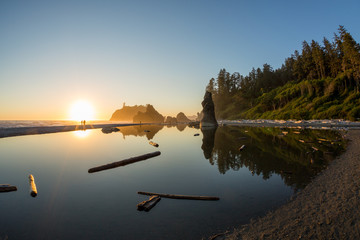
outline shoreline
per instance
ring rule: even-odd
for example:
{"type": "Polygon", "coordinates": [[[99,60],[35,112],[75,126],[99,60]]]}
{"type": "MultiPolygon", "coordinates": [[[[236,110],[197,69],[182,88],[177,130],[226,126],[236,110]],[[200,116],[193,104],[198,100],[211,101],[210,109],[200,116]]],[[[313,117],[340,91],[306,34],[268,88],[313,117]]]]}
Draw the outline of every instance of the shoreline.
{"type": "Polygon", "coordinates": [[[272,212],[267,213],[266,215],[257,219],[252,219],[248,224],[240,226],[231,233],[221,237],[232,240],[237,239],[360,239],[360,218],[359,220],[360,209],[360,130],[349,130],[345,137],[349,140],[348,146],[344,153],[339,156],[307,186],[301,191],[293,196],[290,201],[272,212]]]}
{"type": "Polygon", "coordinates": [[[220,125],[235,125],[239,126],[270,127],[296,128],[303,128],[326,129],[332,129],[336,130],[343,129],[360,129],[360,122],[349,121],[340,119],[336,120],[278,120],[259,119],[255,120],[248,120],[242,119],[244,120],[224,120],[218,121],[220,125]]]}
{"type": "MultiPolygon", "coordinates": [[[[24,127],[6,128],[0,129],[0,138],[12,137],[19,136],[29,135],[46,134],[52,133],[65,132],[83,130],[88,130],[101,128],[108,127],[118,127],[129,126],[140,125],[140,124],[133,123],[125,124],[127,123],[121,124],[116,124],[111,123],[107,124],[89,124],[84,126],[82,125],[74,125],[56,126],[34,127],[24,127]]],[[[146,124],[141,124],[141,125],[145,125],[146,124]]]]}
{"type": "MultiPolygon", "coordinates": [[[[354,122],[342,120],[275,120],[271,120],[260,119],[256,120],[222,120],[218,121],[219,126],[224,126],[228,125],[237,126],[260,127],[269,127],[292,128],[299,128],[322,129],[344,130],[355,129],[360,129],[360,122],[354,122]]],[[[121,127],[125,126],[148,125],[168,125],[164,123],[141,123],[143,124],[135,123],[102,123],[100,124],[88,124],[84,126],[80,125],[45,126],[21,127],[0,128],[0,138],[13,137],[17,136],[30,135],[64,132],[83,130],[88,130],[101,128],[108,127],[121,127]]]]}

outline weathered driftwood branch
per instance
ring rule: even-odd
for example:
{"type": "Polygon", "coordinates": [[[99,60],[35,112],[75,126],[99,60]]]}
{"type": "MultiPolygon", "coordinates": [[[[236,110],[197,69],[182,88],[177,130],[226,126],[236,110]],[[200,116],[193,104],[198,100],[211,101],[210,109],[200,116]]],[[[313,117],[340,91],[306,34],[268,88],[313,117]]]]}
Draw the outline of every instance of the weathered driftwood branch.
{"type": "Polygon", "coordinates": [[[30,194],[32,197],[36,197],[37,195],[37,190],[33,175],[30,174],[29,177],[30,190],[30,194]]]}
{"type": "Polygon", "coordinates": [[[17,191],[17,187],[16,186],[12,186],[8,184],[0,184],[0,192],[6,192],[17,191]]]}
{"type": "Polygon", "coordinates": [[[144,201],[138,204],[137,205],[137,209],[140,211],[144,211],[142,210],[149,211],[162,199],[158,196],[156,195],[149,197],[149,200],[144,201]]]}
{"type": "Polygon", "coordinates": [[[159,144],[158,144],[154,142],[150,141],[149,144],[155,147],[159,147],[159,144]]]}
{"type": "Polygon", "coordinates": [[[150,195],[151,196],[155,195],[166,198],[179,199],[197,200],[217,200],[221,199],[219,197],[205,196],[199,196],[183,195],[165,194],[157,193],[143,192],[139,191],[138,194],[146,195],[150,195]]]}
{"type": "Polygon", "coordinates": [[[123,166],[134,163],[140,161],[144,160],[157,156],[161,154],[161,152],[157,151],[156,152],[145,154],[140,156],[134,157],[120,161],[92,168],[87,171],[90,173],[106,170],[114,168],[123,166]]]}

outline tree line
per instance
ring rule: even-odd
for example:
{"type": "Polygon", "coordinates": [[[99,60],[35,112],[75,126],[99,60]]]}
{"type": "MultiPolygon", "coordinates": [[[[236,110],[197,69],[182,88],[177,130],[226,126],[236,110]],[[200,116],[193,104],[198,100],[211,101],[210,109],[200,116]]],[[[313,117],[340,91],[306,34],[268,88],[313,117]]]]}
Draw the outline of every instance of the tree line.
{"type": "MultiPolygon", "coordinates": [[[[269,64],[265,64],[260,68],[253,68],[249,74],[244,76],[237,72],[231,74],[224,69],[220,70],[216,78],[211,78],[206,88],[208,91],[212,92],[215,105],[216,116],[221,119],[238,117],[249,118],[253,118],[257,114],[240,114],[250,110],[255,107],[258,106],[255,112],[262,113],[269,111],[280,110],[289,103],[295,99],[301,97],[305,97],[308,102],[324,95],[329,91],[329,87],[335,88],[332,92],[330,100],[340,96],[344,96],[350,92],[359,94],[360,76],[360,46],[343,26],[339,26],[338,33],[334,33],[334,39],[331,41],[324,37],[321,44],[313,40],[311,42],[303,41],[301,51],[295,50],[293,54],[285,60],[281,67],[277,69],[273,69],[269,64]],[[287,86],[285,93],[275,89],[280,89],[285,90],[284,86],[287,86]],[[264,103],[264,98],[270,100],[264,103]],[[261,108],[257,105],[262,102],[261,108]],[[335,84],[332,80],[337,80],[335,84]],[[319,81],[312,82],[315,80],[323,80],[319,81]]],[[[314,112],[318,109],[312,109],[314,112]]]]}

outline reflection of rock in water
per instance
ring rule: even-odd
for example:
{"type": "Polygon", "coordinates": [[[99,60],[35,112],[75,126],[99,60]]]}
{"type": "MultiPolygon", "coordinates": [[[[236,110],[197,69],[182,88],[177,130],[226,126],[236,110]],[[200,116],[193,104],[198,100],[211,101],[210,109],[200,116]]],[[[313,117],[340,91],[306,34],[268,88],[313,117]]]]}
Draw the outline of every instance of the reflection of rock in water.
{"type": "Polygon", "coordinates": [[[202,148],[204,155],[204,156],[206,159],[210,159],[211,157],[214,146],[215,135],[216,133],[217,127],[211,127],[213,128],[207,127],[209,128],[202,128],[201,130],[203,134],[203,138],[202,148]]]}
{"type": "Polygon", "coordinates": [[[176,125],[176,127],[179,131],[183,131],[186,127],[188,125],[184,124],[180,124],[176,125]]]}
{"type": "Polygon", "coordinates": [[[139,125],[135,126],[128,126],[122,127],[120,128],[121,132],[122,133],[124,138],[129,135],[136,136],[146,136],[148,140],[149,140],[153,139],[156,134],[165,126],[162,125],[139,125]]]}

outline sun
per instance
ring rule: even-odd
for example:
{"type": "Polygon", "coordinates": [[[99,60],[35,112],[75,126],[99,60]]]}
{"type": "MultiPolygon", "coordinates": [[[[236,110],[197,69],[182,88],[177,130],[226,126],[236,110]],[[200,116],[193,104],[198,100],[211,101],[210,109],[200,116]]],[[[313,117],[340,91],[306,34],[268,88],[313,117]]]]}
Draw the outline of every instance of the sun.
{"type": "Polygon", "coordinates": [[[84,100],[79,100],[72,104],[70,111],[70,118],[73,120],[79,121],[84,120],[93,120],[94,118],[94,110],[91,104],[88,102],[84,100]]]}

